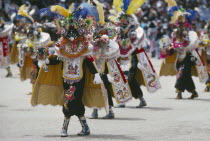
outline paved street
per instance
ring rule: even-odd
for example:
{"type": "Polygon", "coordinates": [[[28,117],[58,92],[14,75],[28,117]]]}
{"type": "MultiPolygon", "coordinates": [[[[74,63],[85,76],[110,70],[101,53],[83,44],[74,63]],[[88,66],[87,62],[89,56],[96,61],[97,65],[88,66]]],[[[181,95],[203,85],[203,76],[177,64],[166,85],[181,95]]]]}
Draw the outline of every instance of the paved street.
{"type": "MultiPolygon", "coordinates": [[[[148,105],[146,108],[140,109],[136,109],[135,106],[138,105],[138,100],[133,99],[130,103],[127,104],[127,107],[122,109],[114,107],[115,119],[111,120],[97,119],[99,120],[87,119],[91,130],[91,135],[87,137],[79,137],[76,135],[81,129],[80,123],[76,117],[73,117],[70,122],[68,133],[69,133],[69,137],[65,138],[60,138],[60,133],[63,121],[62,107],[58,106],[55,107],[51,106],[42,106],[32,107],[30,104],[30,95],[26,95],[31,91],[31,85],[28,80],[23,82],[19,81],[18,68],[13,64],[12,69],[14,76],[11,78],[3,78],[6,74],[6,70],[0,68],[0,141],[62,141],[77,141],[81,140],[102,141],[106,141],[110,140],[117,141],[127,141],[131,140],[146,141],[210,141],[210,93],[203,92],[205,85],[199,82],[198,78],[194,77],[193,78],[195,82],[199,96],[196,100],[190,100],[186,99],[191,95],[186,92],[183,94],[184,100],[175,100],[176,95],[174,86],[175,80],[175,76],[165,77],[160,78],[162,89],[153,94],[149,94],[143,86],[142,89],[148,105]]],[[[154,65],[156,70],[158,71],[162,60],[152,59],[154,65]]],[[[90,116],[92,109],[86,108],[86,117],[90,116]]],[[[105,115],[105,111],[102,109],[99,113],[100,118],[105,115]]]]}

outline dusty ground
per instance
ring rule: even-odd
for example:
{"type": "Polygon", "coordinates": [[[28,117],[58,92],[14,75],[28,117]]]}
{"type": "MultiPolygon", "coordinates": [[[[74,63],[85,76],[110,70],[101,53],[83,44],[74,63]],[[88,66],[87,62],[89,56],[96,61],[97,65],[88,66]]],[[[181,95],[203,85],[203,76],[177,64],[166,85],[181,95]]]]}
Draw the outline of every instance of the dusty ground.
{"type": "MultiPolygon", "coordinates": [[[[128,106],[122,109],[116,108],[114,110],[116,118],[112,120],[105,120],[101,119],[95,120],[87,119],[91,130],[91,135],[87,137],[79,137],[76,135],[81,129],[78,119],[74,116],[72,119],[69,126],[69,131],[70,136],[66,138],[60,138],[60,132],[63,121],[63,115],[61,111],[61,107],[43,106],[32,107],[30,104],[30,95],[26,95],[31,91],[31,85],[28,81],[20,82],[18,74],[18,70],[16,66],[12,66],[12,70],[15,76],[11,78],[4,78],[6,71],[0,68],[0,141],[40,141],[69,140],[73,141],[80,140],[117,140],[121,141],[126,140],[151,141],[210,141],[210,93],[203,92],[204,84],[199,83],[198,78],[193,78],[195,82],[199,95],[199,99],[191,100],[186,99],[191,95],[187,92],[183,94],[184,100],[175,100],[176,95],[174,87],[175,77],[161,77],[160,80],[162,85],[162,89],[153,94],[146,93],[146,88],[142,87],[148,106],[142,109],[133,108],[138,104],[138,100],[134,100],[126,105],[128,106]]],[[[153,58],[152,61],[158,72],[161,61],[153,58]]],[[[86,108],[86,117],[90,116],[92,109],[86,108]]],[[[106,113],[102,110],[98,113],[101,118],[106,113]]]]}

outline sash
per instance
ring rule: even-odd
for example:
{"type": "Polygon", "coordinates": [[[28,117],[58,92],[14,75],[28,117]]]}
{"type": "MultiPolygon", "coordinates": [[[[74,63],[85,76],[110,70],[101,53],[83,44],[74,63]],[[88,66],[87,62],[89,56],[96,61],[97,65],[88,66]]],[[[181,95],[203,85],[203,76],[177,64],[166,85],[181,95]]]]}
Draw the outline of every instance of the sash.
{"type": "Polygon", "coordinates": [[[132,97],[131,93],[130,88],[121,69],[119,65],[115,59],[110,59],[107,61],[107,65],[109,72],[109,73],[114,79],[114,83],[112,83],[112,87],[114,92],[114,96],[116,100],[116,101],[118,104],[121,103],[125,103],[132,99],[132,97]]]}
{"type": "Polygon", "coordinates": [[[160,88],[161,86],[157,75],[150,60],[149,59],[144,49],[142,48],[140,49],[136,48],[137,56],[139,62],[143,67],[144,68],[140,71],[142,71],[146,86],[148,91],[150,92],[154,92],[160,88]]]}

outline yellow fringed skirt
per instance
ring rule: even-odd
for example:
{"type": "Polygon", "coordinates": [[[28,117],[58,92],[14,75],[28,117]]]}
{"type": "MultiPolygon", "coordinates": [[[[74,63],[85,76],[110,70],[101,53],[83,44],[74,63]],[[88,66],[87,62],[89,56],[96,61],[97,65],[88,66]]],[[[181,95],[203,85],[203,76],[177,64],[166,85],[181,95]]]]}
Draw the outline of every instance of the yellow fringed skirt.
{"type": "Polygon", "coordinates": [[[21,81],[23,81],[29,78],[30,78],[30,74],[32,70],[32,67],[33,63],[31,57],[25,56],[24,60],[24,64],[23,67],[20,68],[20,77],[21,81]]]}
{"type": "Polygon", "coordinates": [[[61,66],[62,68],[62,63],[60,63],[56,65],[48,65],[48,72],[44,72],[43,66],[41,67],[35,84],[34,85],[32,92],[31,103],[32,106],[35,106],[39,104],[46,105],[54,105],[52,106],[59,105],[63,105],[64,98],[63,85],[62,71],[61,66]]]}
{"type": "Polygon", "coordinates": [[[15,64],[18,63],[18,57],[19,53],[18,50],[17,45],[18,44],[14,43],[11,50],[10,55],[10,62],[11,64],[15,64]]]}
{"type": "Polygon", "coordinates": [[[85,78],[86,76],[85,81],[85,85],[83,95],[83,104],[88,107],[91,108],[95,107],[100,108],[106,107],[105,106],[104,97],[102,92],[100,84],[97,84],[97,85],[93,83],[93,81],[94,75],[90,73],[87,67],[85,67],[85,74],[86,72],[85,78]]]}
{"type": "MultiPolygon", "coordinates": [[[[172,56],[168,56],[165,60],[165,62],[163,61],[161,65],[161,70],[160,68],[159,76],[173,76],[177,74],[175,67],[176,55],[176,54],[175,52],[172,56]]],[[[198,76],[197,71],[195,65],[192,67],[192,72],[190,73],[194,76],[198,76]]]]}

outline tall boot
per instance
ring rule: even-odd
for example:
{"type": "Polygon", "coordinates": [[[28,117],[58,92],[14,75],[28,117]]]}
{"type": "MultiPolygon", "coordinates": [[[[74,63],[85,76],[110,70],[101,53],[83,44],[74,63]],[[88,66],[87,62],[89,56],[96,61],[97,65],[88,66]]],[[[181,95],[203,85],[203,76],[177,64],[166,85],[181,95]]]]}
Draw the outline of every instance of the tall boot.
{"type": "Polygon", "coordinates": [[[98,109],[94,108],[92,113],[89,119],[98,119],[98,109]]]}
{"type": "Polygon", "coordinates": [[[147,104],[143,97],[141,97],[139,98],[140,102],[138,106],[135,107],[137,108],[142,108],[147,105],[147,104]]]}
{"type": "Polygon", "coordinates": [[[187,98],[189,99],[193,99],[198,97],[198,93],[194,90],[192,93],[191,97],[187,98]]]}
{"type": "Polygon", "coordinates": [[[6,68],[7,72],[7,75],[4,77],[12,77],[12,74],[10,66],[6,68]]]}
{"type": "Polygon", "coordinates": [[[112,107],[113,106],[109,106],[109,113],[104,117],[102,118],[105,119],[113,119],[114,117],[114,113],[112,107]]]}
{"type": "Polygon", "coordinates": [[[63,126],[61,132],[61,137],[67,137],[68,136],[67,132],[70,119],[70,116],[69,118],[67,117],[64,118],[63,126]]]}
{"type": "Polygon", "coordinates": [[[78,117],[80,121],[82,127],[82,131],[77,134],[77,135],[81,136],[90,135],[90,130],[87,123],[86,119],[83,115],[82,117],[78,117]]]}
{"type": "Polygon", "coordinates": [[[176,99],[182,99],[182,92],[179,91],[177,95],[176,99]]]}

